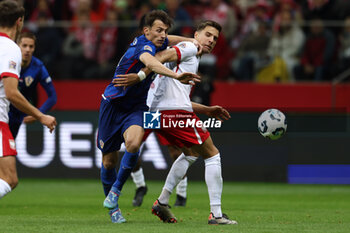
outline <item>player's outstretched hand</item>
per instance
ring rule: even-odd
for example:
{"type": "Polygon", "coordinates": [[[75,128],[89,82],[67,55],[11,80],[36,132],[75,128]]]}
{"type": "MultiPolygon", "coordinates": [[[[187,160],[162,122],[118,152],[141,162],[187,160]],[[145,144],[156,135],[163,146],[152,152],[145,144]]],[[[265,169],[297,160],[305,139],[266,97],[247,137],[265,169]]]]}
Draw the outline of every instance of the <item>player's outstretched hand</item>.
{"type": "Polygon", "coordinates": [[[26,124],[29,124],[34,122],[37,120],[32,116],[27,116],[23,118],[23,122],[26,124]]]}
{"type": "Polygon", "coordinates": [[[43,114],[39,119],[39,120],[42,124],[46,126],[50,129],[50,133],[52,133],[55,128],[57,124],[55,117],[48,115],[43,114]]]}
{"type": "Polygon", "coordinates": [[[231,117],[228,111],[222,107],[217,105],[215,106],[210,106],[207,114],[209,117],[213,117],[221,121],[230,119],[231,117]]]}
{"type": "Polygon", "coordinates": [[[186,84],[195,85],[195,83],[197,83],[201,82],[201,77],[198,75],[193,73],[187,72],[183,72],[185,73],[180,73],[177,78],[181,83],[186,84]]]}
{"type": "Polygon", "coordinates": [[[127,87],[132,86],[140,82],[140,79],[136,73],[131,73],[122,75],[121,74],[116,76],[117,77],[113,79],[112,82],[116,88],[117,87],[122,86],[127,87]]]}

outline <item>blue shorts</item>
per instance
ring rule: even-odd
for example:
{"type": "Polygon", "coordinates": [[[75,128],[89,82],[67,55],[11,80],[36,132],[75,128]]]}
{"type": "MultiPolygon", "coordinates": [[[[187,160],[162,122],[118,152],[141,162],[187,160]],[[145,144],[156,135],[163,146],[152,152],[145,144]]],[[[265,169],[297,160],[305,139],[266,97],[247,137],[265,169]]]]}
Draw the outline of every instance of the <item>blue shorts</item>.
{"type": "Polygon", "coordinates": [[[130,126],[134,125],[138,125],[143,127],[143,112],[148,110],[148,106],[144,103],[135,105],[134,107],[126,109],[121,106],[117,103],[106,100],[102,98],[100,106],[97,140],[97,147],[104,153],[114,152],[119,150],[121,145],[124,141],[123,134],[130,126]]]}
{"type": "Polygon", "coordinates": [[[9,127],[11,132],[13,136],[13,138],[16,138],[17,135],[20,127],[23,121],[25,114],[17,110],[15,111],[10,111],[9,114],[9,127]]]}

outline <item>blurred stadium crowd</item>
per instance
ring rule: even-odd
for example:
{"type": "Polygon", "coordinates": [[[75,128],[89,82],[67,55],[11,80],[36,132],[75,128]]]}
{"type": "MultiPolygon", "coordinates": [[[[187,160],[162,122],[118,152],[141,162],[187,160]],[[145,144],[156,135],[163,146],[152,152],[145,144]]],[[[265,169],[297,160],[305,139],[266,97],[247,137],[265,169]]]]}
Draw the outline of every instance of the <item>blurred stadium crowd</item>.
{"type": "Polygon", "coordinates": [[[138,21],[145,12],[154,9],[164,9],[176,22],[169,34],[192,36],[196,22],[202,19],[209,19],[217,21],[223,26],[223,30],[213,54],[202,57],[200,68],[203,80],[201,91],[210,92],[212,80],[224,80],[268,82],[323,81],[330,81],[336,76],[350,67],[350,0],[344,0],[154,0],[143,1],[136,0],[22,0],[26,11],[26,22],[25,29],[34,32],[37,37],[37,45],[35,55],[42,60],[55,80],[66,79],[111,79],[115,66],[129,44],[138,33],[138,21]]]}

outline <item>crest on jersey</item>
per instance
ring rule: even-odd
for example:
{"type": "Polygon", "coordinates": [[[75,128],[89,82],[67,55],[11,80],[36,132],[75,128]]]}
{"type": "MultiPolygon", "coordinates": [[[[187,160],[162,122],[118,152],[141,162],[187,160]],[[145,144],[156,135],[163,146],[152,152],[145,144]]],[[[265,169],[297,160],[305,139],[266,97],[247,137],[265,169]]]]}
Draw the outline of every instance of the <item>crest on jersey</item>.
{"type": "Polygon", "coordinates": [[[17,66],[16,62],[12,61],[9,61],[9,69],[11,69],[16,70],[16,66],[17,66]]]}
{"type": "Polygon", "coordinates": [[[101,149],[103,149],[104,145],[104,142],[101,140],[99,141],[101,149]]]}
{"type": "Polygon", "coordinates": [[[28,76],[24,78],[25,84],[28,88],[32,83],[34,81],[33,77],[29,76],[28,76]]]}
{"type": "Polygon", "coordinates": [[[148,45],[145,45],[144,48],[144,50],[149,50],[147,51],[153,52],[152,48],[148,45]]]}

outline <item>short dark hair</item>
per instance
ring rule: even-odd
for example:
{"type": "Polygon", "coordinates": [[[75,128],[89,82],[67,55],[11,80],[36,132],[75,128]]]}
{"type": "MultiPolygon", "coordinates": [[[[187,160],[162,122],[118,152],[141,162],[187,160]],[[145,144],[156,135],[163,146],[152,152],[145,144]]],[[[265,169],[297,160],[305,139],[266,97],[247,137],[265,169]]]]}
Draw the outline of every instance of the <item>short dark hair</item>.
{"type": "MultiPolygon", "coordinates": [[[[144,27],[152,27],[153,24],[155,20],[159,20],[161,21],[170,28],[173,24],[173,22],[172,18],[169,17],[167,13],[162,10],[153,10],[149,12],[145,15],[144,22],[144,27]]],[[[141,23],[142,25],[142,22],[141,23]]]]}
{"type": "Polygon", "coordinates": [[[10,28],[14,26],[18,18],[20,18],[24,16],[25,11],[23,7],[16,1],[12,0],[3,0],[5,1],[0,1],[0,27],[10,28]]]}
{"type": "Polygon", "coordinates": [[[206,20],[199,22],[199,24],[197,26],[196,31],[201,31],[208,26],[210,26],[216,28],[219,32],[220,33],[222,29],[221,25],[218,23],[214,21],[210,20],[206,20]]]}
{"type": "Polygon", "coordinates": [[[26,31],[22,32],[19,36],[17,41],[18,43],[20,42],[22,38],[29,38],[34,40],[35,43],[36,41],[36,37],[32,32],[28,31],[26,31]]]}

